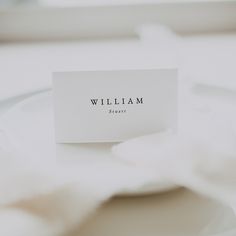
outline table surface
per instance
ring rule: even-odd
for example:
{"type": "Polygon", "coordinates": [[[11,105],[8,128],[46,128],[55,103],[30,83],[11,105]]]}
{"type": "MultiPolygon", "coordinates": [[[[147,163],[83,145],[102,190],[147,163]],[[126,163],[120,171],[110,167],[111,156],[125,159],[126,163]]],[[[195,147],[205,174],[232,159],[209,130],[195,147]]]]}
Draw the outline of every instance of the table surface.
{"type": "MultiPolygon", "coordinates": [[[[115,68],[141,68],[146,66],[153,67],[158,66],[160,67],[166,53],[173,53],[168,51],[168,44],[164,52],[160,53],[161,48],[157,44],[148,42],[142,42],[136,38],[128,39],[93,41],[55,42],[14,43],[0,43],[0,100],[19,94],[23,91],[27,92],[51,86],[52,71],[75,70],[93,68],[106,68],[110,69],[115,68]]],[[[236,58],[236,33],[228,33],[230,34],[204,35],[192,36],[181,38],[181,45],[178,50],[180,64],[184,71],[184,76],[195,78],[199,80],[212,82],[236,88],[235,78],[236,74],[235,64],[236,58]]]]}
{"type": "MultiPolygon", "coordinates": [[[[0,63],[1,67],[0,74],[0,112],[3,113],[14,104],[28,96],[28,95],[17,96],[23,93],[28,92],[42,88],[50,87],[51,81],[51,71],[58,70],[73,70],[76,68],[85,68],[98,67],[102,68],[111,67],[115,65],[120,65],[127,68],[135,64],[139,66],[143,63],[143,50],[140,51],[141,43],[136,39],[127,39],[123,40],[90,41],[86,42],[57,42],[4,44],[0,44],[0,63]]],[[[157,195],[134,197],[130,197],[116,198],[111,200],[98,210],[94,216],[81,228],[72,233],[71,236],[93,236],[120,235],[124,236],[129,235],[162,235],[160,236],[196,235],[199,229],[203,227],[219,210],[218,205],[214,202],[199,196],[185,189],[180,189],[175,191],[157,195]]],[[[198,76],[199,80],[203,80],[216,81],[230,87],[235,85],[236,70],[234,65],[236,60],[236,34],[224,34],[222,35],[205,35],[188,37],[184,39],[183,55],[185,59],[183,62],[186,68],[185,73],[198,76]]]]}

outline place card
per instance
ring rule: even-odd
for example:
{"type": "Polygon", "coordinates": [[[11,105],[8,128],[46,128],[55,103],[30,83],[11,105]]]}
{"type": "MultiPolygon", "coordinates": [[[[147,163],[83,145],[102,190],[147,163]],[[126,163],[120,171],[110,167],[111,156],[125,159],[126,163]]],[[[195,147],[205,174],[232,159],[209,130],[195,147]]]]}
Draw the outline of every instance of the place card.
{"type": "Polygon", "coordinates": [[[149,69],[147,70],[136,70],[92,71],[58,72],[53,73],[53,85],[55,120],[55,129],[56,141],[59,143],[79,143],[102,142],[118,142],[139,136],[145,135],[167,129],[177,130],[177,94],[178,90],[177,73],[177,69],[149,69]]]}

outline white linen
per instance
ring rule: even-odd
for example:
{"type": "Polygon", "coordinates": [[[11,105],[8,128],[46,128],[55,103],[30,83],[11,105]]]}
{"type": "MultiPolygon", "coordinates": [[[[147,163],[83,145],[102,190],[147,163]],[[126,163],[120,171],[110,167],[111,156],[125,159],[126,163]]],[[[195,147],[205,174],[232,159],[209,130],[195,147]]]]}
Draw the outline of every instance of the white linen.
{"type": "Polygon", "coordinates": [[[184,96],[180,98],[181,104],[185,104],[180,111],[180,119],[178,133],[167,131],[133,139],[113,147],[113,152],[116,156],[133,165],[145,167],[151,171],[155,171],[164,178],[179,185],[218,201],[232,209],[232,210],[225,211],[223,215],[217,217],[203,230],[201,235],[233,236],[236,232],[236,153],[236,132],[235,128],[236,120],[236,97],[223,103],[219,100],[214,102],[210,99],[197,99],[193,97],[184,96]]]}
{"type": "MultiPolygon", "coordinates": [[[[220,201],[235,209],[235,140],[235,133],[232,128],[235,123],[235,104],[234,97],[229,97],[222,100],[217,97],[198,95],[199,91],[193,94],[182,92],[181,104],[180,129],[178,135],[174,134],[169,131],[129,141],[114,147],[113,151],[117,157],[117,162],[128,162],[126,172],[123,168],[122,173],[107,162],[103,162],[103,168],[96,172],[96,163],[91,167],[91,172],[84,173],[83,170],[90,170],[85,165],[81,167],[68,165],[66,161],[60,163],[54,159],[45,159],[42,154],[36,153],[34,157],[21,152],[17,143],[10,139],[7,132],[1,134],[0,177],[0,201],[1,205],[0,218],[0,233],[13,236],[37,234],[43,236],[52,236],[67,233],[82,222],[98,207],[105,201],[125,189],[136,189],[146,183],[147,177],[146,173],[150,173],[150,180],[154,181],[161,176],[165,179],[178,185],[186,187],[220,201]],[[133,175],[132,168],[137,168],[137,175],[133,175]],[[99,173],[106,173],[105,175],[99,173]]],[[[228,211],[224,217],[225,221],[217,229],[217,233],[228,231],[228,235],[233,235],[236,226],[232,212],[228,211]]],[[[217,218],[202,232],[209,236],[216,224],[220,225],[217,218]]],[[[37,123],[40,128],[40,119],[37,123]]],[[[32,148],[28,150],[37,150],[32,148]]]]}
{"type": "MultiPolygon", "coordinates": [[[[111,168],[109,177],[90,174],[81,176],[77,169],[58,164],[54,161],[45,160],[20,153],[14,142],[8,141],[7,133],[1,132],[0,177],[0,235],[19,236],[37,235],[44,236],[54,236],[67,233],[86,219],[102,203],[126,188],[138,188],[144,184],[142,175],[135,181],[129,181],[114,174],[111,168]]],[[[218,97],[223,97],[224,103],[219,100],[212,102],[211,98],[203,98],[183,93],[184,100],[181,109],[181,114],[180,119],[181,123],[178,135],[167,132],[139,138],[124,143],[114,147],[113,151],[119,161],[128,162],[150,173],[152,178],[161,174],[164,178],[220,201],[236,210],[235,169],[235,114],[233,102],[235,96],[233,91],[230,97],[224,96],[225,90],[209,90],[218,97]]],[[[129,67],[131,63],[136,66],[143,65],[144,60],[150,65],[158,64],[158,52],[153,45],[158,42],[154,40],[150,48],[149,38],[146,37],[143,43],[135,42],[131,48],[126,43],[111,56],[110,50],[115,45],[103,46],[99,49],[100,54],[92,50],[98,46],[91,43],[83,46],[83,50],[75,43],[60,45],[61,50],[57,51],[57,45],[38,45],[35,52],[35,45],[22,46],[2,45],[0,49],[0,61],[3,69],[1,71],[2,84],[1,89],[2,99],[27,91],[50,86],[50,71],[60,65],[64,68],[68,66],[78,68],[78,62],[90,64],[100,62],[95,66],[105,68],[106,62],[125,64],[129,67]],[[26,84],[14,80],[25,73],[26,84]],[[124,56],[129,52],[129,57],[124,61],[124,56]],[[81,49],[83,56],[78,60],[81,49]],[[36,78],[32,82],[28,83],[30,78],[36,78]],[[156,56],[151,54],[156,50],[156,56]],[[11,79],[6,83],[6,78],[11,79]],[[21,60],[25,54],[25,60],[21,60]],[[100,60],[102,55],[104,61],[100,60]],[[136,50],[141,47],[141,51],[136,50]],[[41,82],[40,78],[44,78],[41,82]]],[[[177,47],[188,53],[182,62],[181,77],[187,78],[191,77],[193,81],[222,87],[232,90],[236,88],[234,79],[235,75],[234,64],[235,35],[215,38],[211,36],[200,38],[196,41],[189,40],[186,47],[177,47]]],[[[222,218],[218,219],[204,231],[202,235],[235,235],[235,215],[231,212],[226,212],[225,222],[222,223],[222,218]],[[217,229],[215,225],[221,225],[217,229]],[[216,232],[212,232],[213,227],[216,232]]],[[[196,92],[204,95],[206,87],[195,87],[196,92]]],[[[188,87],[187,82],[183,87],[188,87]]],[[[126,177],[130,174],[127,170],[126,177]]],[[[107,169],[106,164],[103,169],[107,169]]]]}
{"type": "MultiPolygon", "coordinates": [[[[131,172],[132,167],[120,168],[118,163],[117,167],[108,160],[108,162],[94,163],[89,167],[86,161],[79,166],[75,165],[74,167],[67,162],[63,162],[41,159],[36,159],[26,155],[21,156],[19,151],[12,153],[13,148],[10,144],[11,153],[7,153],[6,146],[4,143],[4,152],[2,148],[0,155],[0,234],[8,236],[33,235],[48,236],[66,234],[71,230],[76,227],[90,214],[105,201],[111,197],[127,190],[139,188],[147,182],[147,175],[137,169],[137,173],[131,172]]],[[[153,179],[152,173],[149,179],[153,179]]]]}

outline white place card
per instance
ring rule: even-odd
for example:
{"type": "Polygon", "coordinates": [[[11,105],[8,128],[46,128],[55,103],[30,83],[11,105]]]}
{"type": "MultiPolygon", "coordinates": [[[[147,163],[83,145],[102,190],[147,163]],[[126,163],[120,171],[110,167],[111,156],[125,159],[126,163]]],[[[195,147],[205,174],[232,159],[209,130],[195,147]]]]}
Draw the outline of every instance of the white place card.
{"type": "Polygon", "coordinates": [[[139,136],[157,132],[166,129],[177,129],[177,94],[178,86],[176,69],[153,69],[151,70],[127,70],[105,71],[88,71],[66,72],[54,72],[53,78],[56,141],[59,143],[78,143],[101,142],[117,142],[122,141],[139,136]]]}

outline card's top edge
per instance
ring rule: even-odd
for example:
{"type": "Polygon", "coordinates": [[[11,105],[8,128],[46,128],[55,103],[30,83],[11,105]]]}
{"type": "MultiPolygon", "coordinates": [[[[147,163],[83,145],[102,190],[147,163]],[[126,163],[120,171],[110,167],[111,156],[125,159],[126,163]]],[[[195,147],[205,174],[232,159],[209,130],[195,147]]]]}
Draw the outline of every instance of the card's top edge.
{"type": "Polygon", "coordinates": [[[86,69],[72,70],[68,70],[56,71],[52,72],[53,76],[54,74],[63,73],[77,73],[81,72],[86,73],[99,72],[103,73],[108,72],[124,72],[147,71],[160,71],[167,70],[178,71],[178,68],[176,67],[164,67],[160,68],[159,67],[155,68],[128,68],[110,69],[86,69]]]}

